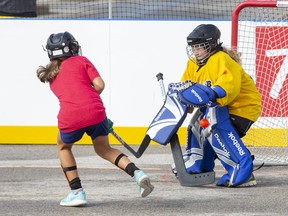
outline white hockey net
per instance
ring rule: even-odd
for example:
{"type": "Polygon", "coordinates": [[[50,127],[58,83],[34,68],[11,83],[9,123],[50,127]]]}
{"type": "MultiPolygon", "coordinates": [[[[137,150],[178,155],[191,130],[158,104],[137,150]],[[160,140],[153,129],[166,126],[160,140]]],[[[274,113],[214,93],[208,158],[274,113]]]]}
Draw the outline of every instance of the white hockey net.
{"type": "Polygon", "coordinates": [[[278,165],[284,164],[288,164],[288,69],[288,1],[248,1],[246,0],[235,8],[232,19],[232,37],[231,46],[236,47],[238,51],[242,54],[242,64],[244,68],[253,78],[262,96],[262,111],[261,116],[258,120],[252,127],[247,135],[244,139],[244,142],[255,156],[257,161],[278,165]]]}
{"type": "Polygon", "coordinates": [[[242,64],[244,68],[252,77],[255,81],[258,89],[262,96],[262,113],[260,118],[253,126],[243,141],[249,148],[259,162],[264,162],[267,164],[275,165],[288,164],[288,63],[288,1],[256,1],[246,0],[235,8],[232,19],[232,37],[231,46],[237,47],[238,52],[242,53],[242,64]]]}

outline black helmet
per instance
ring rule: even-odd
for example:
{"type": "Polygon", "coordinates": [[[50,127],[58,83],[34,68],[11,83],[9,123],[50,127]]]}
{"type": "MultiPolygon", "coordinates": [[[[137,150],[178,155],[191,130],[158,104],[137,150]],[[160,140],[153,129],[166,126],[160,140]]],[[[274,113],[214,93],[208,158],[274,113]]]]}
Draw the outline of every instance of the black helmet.
{"type": "Polygon", "coordinates": [[[75,39],[72,34],[68,32],[64,32],[64,33],[51,34],[48,39],[46,47],[50,60],[55,59],[60,57],[64,57],[77,56],[79,53],[80,47],[78,43],[75,39]]]}
{"type": "Polygon", "coordinates": [[[207,42],[210,44],[211,48],[212,49],[213,49],[218,45],[220,40],[221,34],[220,30],[214,25],[212,24],[202,24],[198,26],[188,35],[187,40],[188,45],[193,45],[207,42]]]}
{"type": "Polygon", "coordinates": [[[211,24],[202,24],[198,26],[188,35],[187,40],[187,44],[186,50],[189,58],[197,64],[200,65],[204,65],[210,56],[214,54],[216,52],[221,49],[222,42],[221,44],[220,41],[221,32],[215,25],[211,24]],[[193,48],[197,48],[195,47],[203,47],[206,51],[206,55],[201,57],[202,58],[196,58],[193,52],[193,48]]]}

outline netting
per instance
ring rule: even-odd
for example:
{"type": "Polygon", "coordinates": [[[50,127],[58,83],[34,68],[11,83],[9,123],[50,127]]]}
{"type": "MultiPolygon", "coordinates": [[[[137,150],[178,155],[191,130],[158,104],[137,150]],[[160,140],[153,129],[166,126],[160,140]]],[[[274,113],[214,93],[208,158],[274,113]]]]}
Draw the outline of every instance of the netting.
{"type": "Polygon", "coordinates": [[[36,4],[36,0],[28,0],[22,1],[24,0],[1,0],[0,3],[0,16],[12,16],[31,17],[35,17],[36,15],[36,8],[37,8],[36,4]]]}
{"type": "Polygon", "coordinates": [[[271,1],[276,7],[265,7],[258,2],[260,1],[255,1],[259,5],[256,7],[244,7],[240,12],[237,25],[238,29],[238,33],[237,42],[238,50],[242,55],[243,68],[252,75],[262,96],[262,112],[261,117],[256,123],[245,139],[246,145],[252,145],[257,147],[251,148],[252,152],[257,155],[258,159],[268,162],[279,164],[288,164],[288,106],[288,78],[287,74],[288,68],[288,23],[288,9],[286,3],[284,7],[277,7],[276,1],[271,1]]]}
{"type": "Polygon", "coordinates": [[[205,19],[209,20],[222,19],[231,19],[232,11],[240,1],[214,0],[215,1],[207,0],[129,0],[60,0],[25,0],[25,4],[23,0],[3,0],[2,6],[0,11],[0,15],[6,15],[10,13],[12,15],[23,15],[23,10],[28,11],[34,10],[37,14],[37,18],[54,18],[81,19],[85,18],[98,19],[167,19],[205,19]],[[22,13],[16,13],[21,11],[22,13]]]}

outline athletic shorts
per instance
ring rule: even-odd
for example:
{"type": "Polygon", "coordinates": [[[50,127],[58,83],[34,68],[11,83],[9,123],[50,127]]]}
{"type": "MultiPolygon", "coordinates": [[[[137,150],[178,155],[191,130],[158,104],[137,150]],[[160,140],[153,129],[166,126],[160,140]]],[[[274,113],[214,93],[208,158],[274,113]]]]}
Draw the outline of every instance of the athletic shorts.
{"type": "Polygon", "coordinates": [[[230,114],[230,119],[233,126],[236,130],[240,138],[244,137],[251,126],[254,122],[250,120],[239,116],[233,115],[230,114]]]}
{"type": "Polygon", "coordinates": [[[76,142],[80,140],[83,136],[85,133],[89,136],[90,136],[92,140],[99,136],[105,136],[109,134],[109,131],[107,117],[105,120],[97,124],[86,127],[81,129],[66,133],[60,130],[60,135],[63,142],[67,144],[71,144],[76,142]]]}

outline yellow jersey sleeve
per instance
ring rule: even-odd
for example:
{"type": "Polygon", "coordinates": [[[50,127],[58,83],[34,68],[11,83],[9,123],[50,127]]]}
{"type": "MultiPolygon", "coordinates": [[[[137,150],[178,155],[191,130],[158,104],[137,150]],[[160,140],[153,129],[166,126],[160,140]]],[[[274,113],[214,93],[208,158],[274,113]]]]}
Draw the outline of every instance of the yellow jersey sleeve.
{"type": "Polygon", "coordinates": [[[219,86],[226,92],[225,96],[221,98],[217,98],[216,102],[220,106],[227,106],[229,110],[229,113],[243,117],[253,121],[256,121],[259,116],[261,112],[261,96],[255,85],[253,80],[243,69],[240,64],[235,61],[225,52],[219,51],[213,55],[209,58],[206,64],[200,67],[192,61],[188,60],[186,68],[182,76],[181,81],[189,80],[200,83],[209,87],[215,86],[219,86]]]}

